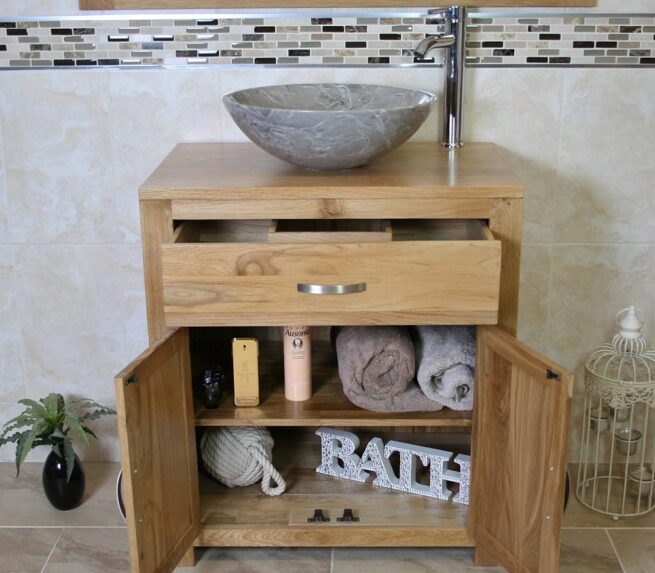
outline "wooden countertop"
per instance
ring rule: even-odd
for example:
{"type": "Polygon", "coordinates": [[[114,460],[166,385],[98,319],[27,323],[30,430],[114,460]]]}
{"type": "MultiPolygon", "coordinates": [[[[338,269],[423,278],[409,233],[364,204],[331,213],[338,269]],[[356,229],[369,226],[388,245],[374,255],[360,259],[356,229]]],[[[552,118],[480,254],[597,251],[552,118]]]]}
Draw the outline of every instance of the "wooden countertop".
{"type": "Polygon", "coordinates": [[[523,197],[523,186],[504,161],[495,145],[488,143],[469,143],[457,150],[448,151],[435,142],[409,142],[390,154],[384,156],[361,168],[341,171],[312,171],[299,168],[271,156],[251,143],[179,143],[140,188],[140,199],[145,200],[279,199],[382,198],[400,197],[415,198],[472,198],[523,197]]]}

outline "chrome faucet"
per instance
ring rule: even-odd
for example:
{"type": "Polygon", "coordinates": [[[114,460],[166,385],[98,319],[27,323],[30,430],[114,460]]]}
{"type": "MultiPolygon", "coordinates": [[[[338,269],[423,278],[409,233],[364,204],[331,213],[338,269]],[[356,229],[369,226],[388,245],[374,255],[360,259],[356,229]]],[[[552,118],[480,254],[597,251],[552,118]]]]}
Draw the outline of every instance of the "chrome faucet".
{"type": "Polygon", "coordinates": [[[461,135],[462,125],[462,101],[465,52],[466,14],[466,7],[456,5],[446,8],[429,9],[428,14],[443,18],[447,25],[447,33],[435,36],[428,36],[419,43],[414,51],[416,58],[424,59],[432,50],[442,48],[447,49],[445,61],[443,130],[442,145],[451,149],[463,146],[461,135]]]}

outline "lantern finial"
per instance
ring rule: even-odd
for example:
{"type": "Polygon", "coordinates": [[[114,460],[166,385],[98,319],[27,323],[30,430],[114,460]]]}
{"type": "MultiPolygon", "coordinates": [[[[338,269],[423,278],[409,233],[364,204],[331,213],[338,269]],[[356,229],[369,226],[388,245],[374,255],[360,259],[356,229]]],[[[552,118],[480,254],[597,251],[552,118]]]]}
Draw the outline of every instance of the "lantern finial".
{"type": "Polygon", "coordinates": [[[638,310],[634,305],[620,311],[617,315],[617,322],[620,327],[619,335],[626,339],[634,339],[642,337],[641,330],[643,324],[638,315],[638,310]]]}
{"type": "Polygon", "coordinates": [[[616,352],[627,354],[639,354],[643,353],[646,347],[645,340],[642,334],[641,330],[644,323],[640,316],[640,311],[633,305],[620,311],[616,314],[616,321],[620,329],[618,333],[613,337],[612,346],[616,352]]]}

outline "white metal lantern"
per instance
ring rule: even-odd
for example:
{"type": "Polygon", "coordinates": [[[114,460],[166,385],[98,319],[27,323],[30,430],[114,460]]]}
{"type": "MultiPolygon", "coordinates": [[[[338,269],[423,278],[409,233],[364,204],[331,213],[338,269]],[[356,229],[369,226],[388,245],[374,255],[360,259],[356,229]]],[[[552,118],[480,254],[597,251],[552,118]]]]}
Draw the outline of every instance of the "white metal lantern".
{"type": "Polygon", "coordinates": [[[576,496],[583,505],[614,518],[643,515],[655,509],[655,410],[655,351],[647,349],[641,330],[643,322],[637,309],[633,306],[618,312],[616,319],[619,329],[611,343],[600,346],[586,362],[584,411],[576,496]]]}

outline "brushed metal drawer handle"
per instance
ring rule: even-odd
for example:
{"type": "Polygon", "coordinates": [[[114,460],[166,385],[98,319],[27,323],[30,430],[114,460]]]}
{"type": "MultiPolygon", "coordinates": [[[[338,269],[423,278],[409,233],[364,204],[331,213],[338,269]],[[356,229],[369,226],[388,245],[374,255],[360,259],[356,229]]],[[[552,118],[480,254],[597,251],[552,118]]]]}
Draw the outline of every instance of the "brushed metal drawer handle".
{"type": "Polygon", "coordinates": [[[342,295],[362,292],[366,291],[366,282],[361,282],[359,283],[330,285],[318,284],[298,283],[297,288],[298,292],[310,294],[325,295],[342,295]]]}

